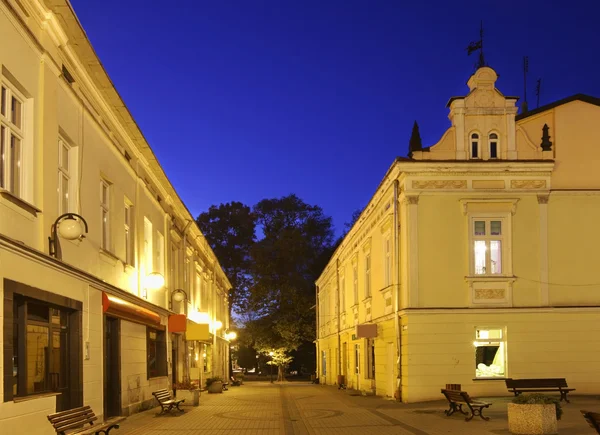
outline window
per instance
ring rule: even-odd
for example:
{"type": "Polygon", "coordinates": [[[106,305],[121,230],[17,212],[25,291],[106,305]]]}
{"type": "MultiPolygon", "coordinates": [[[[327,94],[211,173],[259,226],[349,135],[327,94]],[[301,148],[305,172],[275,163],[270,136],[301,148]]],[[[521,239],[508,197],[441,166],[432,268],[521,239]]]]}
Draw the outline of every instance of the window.
{"type": "Polygon", "coordinates": [[[157,231],[156,236],[157,236],[156,257],[156,266],[155,271],[159,273],[164,277],[165,273],[165,267],[164,244],[164,237],[161,233],[157,231]]]}
{"type": "Polygon", "coordinates": [[[503,328],[476,328],[474,345],[475,347],[475,360],[476,378],[485,378],[506,377],[506,348],[503,328]]]}
{"type": "Polygon", "coordinates": [[[498,157],[498,135],[495,133],[491,133],[489,136],[489,147],[490,159],[497,159],[498,157]]]}
{"type": "Polygon", "coordinates": [[[198,272],[196,272],[195,277],[195,290],[193,295],[192,302],[193,306],[197,309],[200,310],[201,306],[201,289],[202,285],[201,274],[198,272]]]}
{"type": "Polygon", "coordinates": [[[202,343],[201,348],[204,364],[204,372],[206,373],[211,371],[212,367],[212,346],[209,344],[203,344],[202,343]]]}
{"type": "Polygon", "coordinates": [[[366,364],[366,379],[375,379],[375,346],[374,339],[366,339],[366,351],[367,355],[366,364]]]}
{"type": "Polygon", "coordinates": [[[365,298],[367,298],[371,297],[371,258],[370,254],[367,254],[365,258],[365,298]]]}
{"type": "Polygon", "coordinates": [[[327,371],[326,368],[326,351],[322,351],[322,375],[325,376],[327,371]]]}
{"type": "MultiPolygon", "coordinates": [[[[154,272],[153,263],[153,242],[152,233],[153,229],[151,221],[146,217],[144,217],[144,234],[143,249],[144,253],[143,268],[142,276],[147,276],[154,272]]],[[[147,297],[147,291],[144,285],[142,297],[147,297]]]]}
{"type": "Polygon", "coordinates": [[[341,275],[340,280],[340,290],[339,288],[340,296],[340,311],[341,313],[345,312],[345,277],[341,275]]]}
{"type": "Polygon", "coordinates": [[[24,103],[25,99],[14,88],[9,86],[5,82],[0,82],[0,187],[7,190],[18,197],[23,197],[22,184],[22,168],[24,132],[23,125],[24,103]]]}
{"type": "Polygon", "coordinates": [[[71,173],[70,151],[71,147],[65,142],[59,138],[59,150],[58,157],[59,155],[58,185],[59,207],[59,215],[72,211],[70,204],[70,195],[71,173]]]}
{"type": "Polygon", "coordinates": [[[133,265],[134,262],[132,245],[133,241],[132,232],[132,217],[133,209],[132,205],[126,202],[124,206],[124,224],[125,246],[125,260],[127,265],[133,265]]]}
{"type": "Polygon", "coordinates": [[[66,389],[68,385],[69,367],[68,338],[69,330],[68,323],[69,311],[60,307],[51,305],[41,301],[16,295],[13,303],[14,309],[13,336],[14,340],[13,353],[13,397],[18,397],[66,389]]]}
{"type": "Polygon", "coordinates": [[[147,328],[147,377],[150,378],[162,376],[167,376],[167,368],[166,347],[165,332],[153,329],[154,328],[147,328]]]}
{"type": "Polygon", "coordinates": [[[479,147],[479,136],[476,132],[471,135],[471,157],[472,159],[476,159],[480,158],[479,147]]]}
{"type": "Polygon", "coordinates": [[[391,283],[392,269],[391,246],[391,237],[387,236],[384,240],[384,288],[390,287],[391,283]]]}
{"type": "Polygon", "coordinates": [[[354,347],[354,352],[355,360],[354,358],[355,364],[354,373],[358,375],[360,372],[360,346],[359,344],[355,344],[354,347]]]}
{"type": "Polygon", "coordinates": [[[355,263],[353,266],[353,286],[354,300],[354,304],[358,304],[358,269],[355,263]]]}
{"type": "Polygon", "coordinates": [[[178,288],[179,276],[179,247],[177,243],[173,242],[171,244],[171,252],[170,259],[171,269],[170,271],[171,275],[170,279],[171,283],[171,290],[178,288]]]}
{"type": "Polygon", "coordinates": [[[503,243],[504,239],[503,232],[503,224],[504,220],[500,218],[492,218],[486,219],[472,218],[472,246],[473,270],[475,275],[499,275],[503,273],[503,243]]]}
{"type": "Polygon", "coordinates": [[[110,250],[110,184],[106,181],[101,178],[100,187],[100,198],[101,220],[101,248],[108,251],[110,250]]]}

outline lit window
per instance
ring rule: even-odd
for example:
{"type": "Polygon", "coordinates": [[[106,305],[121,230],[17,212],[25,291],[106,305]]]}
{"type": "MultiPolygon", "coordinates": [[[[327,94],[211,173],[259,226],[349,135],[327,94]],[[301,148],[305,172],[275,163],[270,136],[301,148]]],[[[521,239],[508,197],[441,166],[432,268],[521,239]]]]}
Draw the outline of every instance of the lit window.
{"type": "Polygon", "coordinates": [[[367,254],[365,258],[365,298],[371,297],[371,259],[370,254],[367,254]]]}
{"type": "Polygon", "coordinates": [[[504,331],[502,328],[477,328],[475,334],[475,339],[474,343],[475,349],[475,360],[476,378],[485,378],[506,377],[506,351],[504,331]]]}
{"type": "Polygon", "coordinates": [[[359,344],[355,344],[354,346],[355,360],[355,368],[354,372],[355,374],[359,374],[360,372],[360,346],[359,344]]]}
{"type": "Polygon", "coordinates": [[[498,135],[495,133],[493,133],[489,135],[489,146],[490,158],[493,159],[497,159],[498,157],[498,135]]]}
{"type": "Polygon", "coordinates": [[[77,163],[75,153],[75,148],[71,147],[66,141],[59,139],[58,144],[58,159],[59,163],[58,168],[58,207],[59,215],[75,211],[75,206],[74,202],[76,185],[74,183],[77,175],[76,168],[77,163]]]}
{"type": "Polygon", "coordinates": [[[479,153],[479,136],[476,132],[471,135],[471,157],[472,159],[476,159],[480,158],[479,153]]]}
{"type": "Polygon", "coordinates": [[[161,233],[157,231],[156,236],[156,266],[154,271],[159,272],[164,278],[165,270],[165,258],[164,251],[165,253],[164,244],[164,237],[161,233]]]}
{"type": "Polygon", "coordinates": [[[340,296],[340,312],[345,312],[345,277],[341,275],[340,280],[340,290],[339,288],[340,296]]]}
{"type": "Polygon", "coordinates": [[[124,211],[124,223],[125,245],[125,256],[126,264],[133,265],[134,259],[133,260],[132,237],[132,216],[133,208],[131,204],[125,202],[124,211]]]}
{"type": "Polygon", "coordinates": [[[391,283],[392,268],[391,247],[391,237],[389,236],[384,239],[384,259],[385,263],[384,268],[384,288],[390,287],[391,283]]]}
{"type": "Polygon", "coordinates": [[[101,248],[108,251],[110,250],[110,186],[108,182],[102,179],[100,183],[100,197],[101,219],[101,248]]]}
{"type": "Polygon", "coordinates": [[[0,90],[0,187],[7,190],[18,197],[23,197],[22,185],[23,183],[23,166],[22,168],[24,134],[23,123],[24,98],[13,88],[4,83],[0,83],[0,90]]]}
{"type": "Polygon", "coordinates": [[[475,275],[499,275],[503,273],[503,242],[504,238],[503,231],[503,219],[499,218],[483,219],[476,218],[472,220],[472,244],[473,270],[475,275]]]}
{"type": "Polygon", "coordinates": [[[151,221],[146,217],[144,217],[144,264],[144,274],[146,275],[150,274],[154,272],[153,263],[153,250],[152,229],[153,227],[151,221]]]}
{"type": "Polygon", "coordinates": [[[356,265],[353,265],[353,286],[354,300],[354,304],[358,304],[358,270],[356,265]]]}

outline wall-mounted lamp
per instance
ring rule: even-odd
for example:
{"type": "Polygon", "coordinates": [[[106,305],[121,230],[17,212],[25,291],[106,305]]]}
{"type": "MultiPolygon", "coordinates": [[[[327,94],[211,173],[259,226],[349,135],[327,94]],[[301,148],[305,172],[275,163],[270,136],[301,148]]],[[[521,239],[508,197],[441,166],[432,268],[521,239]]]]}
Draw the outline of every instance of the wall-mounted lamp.
{"type": "Polygon", "coordinates": [[[229,341],[235,340],[237,337],[237,333],[233,331],[229,331],[225,333],[225,338],[229,341]]]}
{"type": "Polygon", "coordinates": [[[65,213],[57,218],[51,228],[51,235],[49,238],[49,255],[62,260],[62,255],[58,236],[68,240],[74,240],[84,238],[86,233],[88,232],[88,227],[87,223],[83,217],[74,213],[65,213]]]}
{"type": "Polygon", "coordinates": [[[188,299],[188,296],[186,292],[182,289],[175,289],[171,294],[170,305],[170,309],[172,309],[173,303],[173,301],[177,302],[181,302],[188,299]]]}
{"type": "Polygon", "coordinates": [[[145,280],[144,285],[146,289],[155,291],[160,289],[164,287],[165,281],[164,276],[158,272],[154,272],[147,275],[145,280]]]}
{"type": "Polygon", "coordinates": [[[216,331],[217,330],[218,330],[222,328],[223,326],[222,322],[220,321],[215,321],[213,325],[216,331]]]}

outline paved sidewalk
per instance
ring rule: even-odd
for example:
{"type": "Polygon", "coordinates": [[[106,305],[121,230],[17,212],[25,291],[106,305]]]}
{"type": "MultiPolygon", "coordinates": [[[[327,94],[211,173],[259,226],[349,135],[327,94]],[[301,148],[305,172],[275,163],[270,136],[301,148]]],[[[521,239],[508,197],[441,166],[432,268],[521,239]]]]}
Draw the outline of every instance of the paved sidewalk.
{"type": "MultiPolygon", "coordinates": [[[[358,435],[372,434],[425,435],[459,434],[470,435],[509,435],[506,406],[511,397],[480,398],[494,403],[485,415],[492,418],[487,422],[476,417],[468,423],[458,415],[446,417],[443,412],[447,408],[446,401],[427,402],[407,405],[373,396],[366,397],[350,390],[338,390],[334,387],[292,382],[270,384],[266,382],[249,382],[240,387],[232,387],[222,394],[202,394],[199,407],[186,406],[184,414],[156,416],[158,408],[134,415],[125,420],[115,435],[194,435],[217,434],[248,435],[358,435]]],[[[595,432],[588,426],[578,410],[585,409],[600,411],[600,398],[595,396],[572,396],[570,404],[563,405],[564,414],[559,424],[559,435],[591,435],[595,432]]]]}

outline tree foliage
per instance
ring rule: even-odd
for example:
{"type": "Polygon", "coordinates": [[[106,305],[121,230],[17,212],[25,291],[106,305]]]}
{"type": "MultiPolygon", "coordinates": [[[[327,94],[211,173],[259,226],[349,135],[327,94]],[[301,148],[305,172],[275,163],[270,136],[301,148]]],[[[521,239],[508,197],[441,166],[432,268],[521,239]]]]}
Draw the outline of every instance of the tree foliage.
{"type": "Polygon", "coordinates": [[[201,214],[197,217],[196,222],[208,241],[232,285],[229,296],[230,308],[237,313],[243,312],[251,281],[250,268],[250,249],[255,241],[255,222],[250,207],[238,202],[232,202],[215,206],[211,206],[208,211],[201,214]]]}

